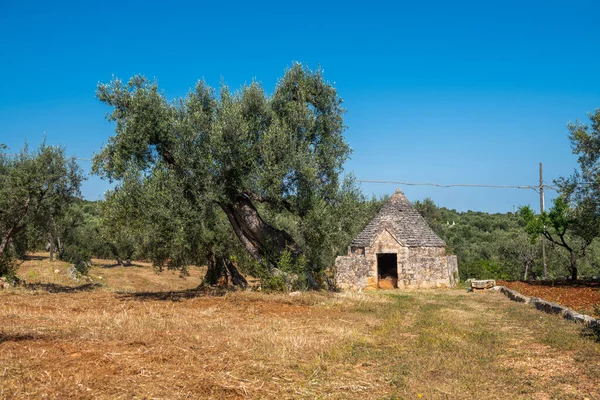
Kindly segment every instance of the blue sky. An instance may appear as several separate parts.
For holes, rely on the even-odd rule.
[[[326,78],[336,85],[346,107],[347,140],[355,151],[345,167],[361,179],[446,183],[537,184],[538,163],[543,161],[546,180],[569,174],[576,165],[564,127],[568,120],[586,120],[586,113],[600,107],[600,55],[598,51],[600,3],[593,0],[553,1],[499,1],[345,2],[252,2],[228,3],[128,1],[76,2],[44,2],[0,0],[0,140],[16,152],[26,139],[30,145],[39,145],[45,131],[49,144],[66,144],[68,153],[84,158],[99,150],[114,130],[103,117],[108,110],[94,98],[96,83],[110,81],[112,74],[125,79],[137,73],[156,78],[168,97],[184,96],[200,77],[217,87],[222,78],[233,88],[257,78],[269,92],[286,67],[297,61],[324,68]],[[538,195],[531,190],[402,187],[411,201],[429,196],[440,205],[463,210],[505,212],[525,203],[538,207]],[[84,197],[98,200],[109,185],[92,176],[83,186]],[[365,193],[393,193],[394,185],[363,184]],[[89,172],[89,163],[80,163]]]

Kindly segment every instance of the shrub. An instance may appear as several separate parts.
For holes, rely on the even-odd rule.
[[[13,257],[6,253],[0,253],[0,276],[10,279],[15,278],[16,274],[16,265]]]
[[[64,252],[61,256],[62,260],[70,263],[74,266],[78,273],[82,275],[87,275],[91,267],[91,257],[87,251],[76,245],[67,245],[64,250]]]
[[[310,270],[305,255],[294,258],[290,252],[286,250],[282,254],[278,263],[279,269],[272,269],[263,264],[257,264],[254,269],[255,274],[261,279],[261,284],[262,288],[268,291],[285,291],[304,290],[308,289],[311,277]]]

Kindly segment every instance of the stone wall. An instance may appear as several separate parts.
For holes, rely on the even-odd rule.
[[[447,287],[451,286],[450,280],[448,274],[448,268],[445,248],[441,247],[417,247],[411,248],[407,263],[401,277],[399,275],[399,287]]]
[[[337,287],[344,290],[360,290],[368,287],[370,283],[372,286],[372,269],[369,261],[363,256],[338,256],[335,261],[335,278]],[[375,280],[375,289],[377,283]],[[369,282],[369,278],[371,278],[371,282]]]
[[[496,286],[491,290],[499,291],[505,295],[510,299],[514,301],[532,305],[539,310],[548,313],[561,315],[564,319],[581,323],[595,330],[600,333],[600,319],[596,319],[588,315],[578,313],[568,308],[556,303],[550,302],[534,297],[528,297],[521,294],[504,286]]]

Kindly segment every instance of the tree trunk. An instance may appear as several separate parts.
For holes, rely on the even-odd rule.
[[[247,281],[239,272],[234,264],[231,260],[227,259],[223,259],[224,264],[226,269],[229,273],[231,279],[231,283],[235,286],[242,287],[240,288],[246,289],[248,285]]]
[[[573,281],[577,280],[578,276],[577,260],[577,256],[575,252],[571,251],[570,263],[571,271],[571,278]]]
[[[525,266],[524,281],[527,281],[528,275],[529,266],[529,262],[527,262],[526,261]]]
[[[124,265],[127,266],[131,266],[133,265],[131,260],[133,257],[134,251],[136,250],[131,250],[127,252],[126,259]]]
[[[214,285],[223,284],[223,277],[225,286],[230,284],[244,289],[247,288],[248,284],[246,280],[239,272],[234,264],[228,259],[224,257],[218,258],[213,254],[211,253],[208,258],[208,268],[205,276],[200,286],[209,285]]]
[[[8,235],[4,237],[0,243],[0,255],[4,254],[5,251],[10,239],[10,235],[9,237]]]
[[[64,245],[63,244],[59,236],[56,238],[57,244],[57,249],[58,257],[59,259],[63,259],[65,251]]]
[[[252,256],[259,262],[266,261],[272,266],[276,266],[282,253],[286,250],[290,251],[294,257],[301,253],[301,249],[289,234],[270,225],[264,221],[248,197],[243,195],[239,195],[234,198],[232,202],[227,204],[220,204],[221,208],[227,216],[236,234],[243,245]]]
[[[207,271],[200,286],[209,286],[218,284],[219,279],[223,274],[223,267],[222,263],[217,262],[216,258],[212,252],[209,252],[207,259]]]
[[[54,241],[51,234],[48,236],[49,244],[49,261],[52,262],[54,261],[54,249],[55,251],[54,245]]]
[[[15,220],[12,225],[5,234],[0,243],[0,255],[4,254],[12,238],[12,236],[22,229],[22,226],[19,225],[28,212],[31,199],[29,197],[25,203],[22,214],[19,215]]]

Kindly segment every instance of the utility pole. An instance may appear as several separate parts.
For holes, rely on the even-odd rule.
[[[543,169],[541,161],[539,167],[539,172],[540,182],[539,186],[540,202],[540,214],[544,213],[544,194],[543,173]],[[545,236],[541,235],[542,251],[543,265],[543,269],[544,279],[547,280],[547,266],[546,261],[545,242],[544,237]]]

